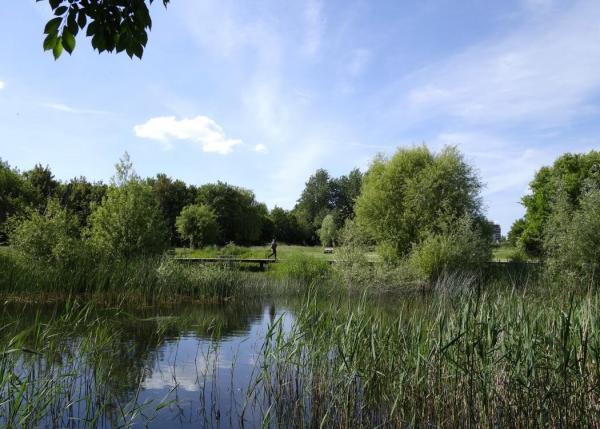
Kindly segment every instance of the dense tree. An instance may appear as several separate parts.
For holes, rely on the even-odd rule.
[[[539,170],[530,184],[531,193],[523,198],[522,202],[526,209],[525,220],[525,226],[519,242],[530,255],[537,256],[542,255],[543,245],[543,237],[547,222],[560,196],[574,211],[579,205],[579,198],[585,188],[600,187],[600,152],[592,151],[586,154],[565,154],[558,158],[551,167],[544,167]]]
[[[9,217],[14,215],[23,214],[27,208],[31,205],[34,195],[33,191],[30,185],[17,170],[13,169],[5,162],[0,159],[0,242],[6,242],[7,236],[5,229],[5,223]]]
[[[177,231],[182,238],[188,241],[191,248],[196,248],[215,243],[219,232],[219,228],[216,215],[210,206],[199,204],[185,206],[176,220]]]
[[[424,146],[407,149],[399,149],[394,156],[389,159],[378,157],[372,164],[363,181],[362,192],[356,203],[356,221],[383,248],[391,255],[400,256],[407,255],[414,246],[432,234],[441,233],[458,220],[465,217],[473,219],[481,230],[484,224],[480,194],[481,184],[473,169],[467,164],[456,148],[447,146],[438,154],[432,153]]]
[[[267,214],[266,207],[256,201],[253,191],[219,182],[215,184],[207,184],[198,188],[196,201],[200,204],[205,204],[212,208],[216,214],[220,229],[219,241],[223,243],[234,242],[238,244],[246,244],[259,243],[263,236],[262,232],[265,224]]]
[[[332,201],[334,209],[336,224],[339,228],[343,226],[346,220],[354,217],[354,211],[355,201],[360,194],[363,176],[359,169],[354,169],[347,175],[332,179]]]
[[[522,218],[521,218],[514,221],[509,232],[508,231],[507,239],[508,243],[516,247],[520,239],[526,226],[526,221]]]
[[[9,221],[11,225],[10,242],[12,246],[26,254],[38,259],[64,263],[72,260],[80,248],[79,227],[77,218],[59,205],[58,201],[51,199],[42,214],[37,210],[30,209],[26,216],[13,218]]]
[[[126,259],[141,255],[147,255],[158,254],[165,250],[168,245],[168,232],[159,207],[150,186],[137,180],[132,180],[119,186],[113,186],[109,188],[101,204],[93,209],[89,219],[89,240],[92,247],[104,255],[113,257]]]
[[[301,226],[295,214],[289,211],[288,211],[276,206],[271,211],[270,215],[273,225],[273,230],[272,234],[278,241],[290,244],[302,244],[311,237],[307,237],[304,230]]]
[[[151,28],[152,22],[148,7],[155,0],[36,0],[48,2],[55,17],[49,20],[44,29],[46,36],[43,44],[44,50],[51,50],[56,60],[64,50],[71,54],[75,48],[76,42],[76,37],[80,31],[86,30],[86,36],[91,38],[91,46],[100,53],[105,51],[118,53],[124,51],[131,57],[135,56],[141,58],[148,39],[148,32]],[[168,4],[170,0],[161,0],[164,6]]]
[[[173,246],[180,244],[176,226],[176,219],[184,207],[192,203],[194,199],[194,193],[191,192],[183,181],[179,180],[173,180],[165,174],[157,174],[155,178],[151,178],[146,181],[152,188],[168,228],[170,241]]]
[[[544,240],[544,251],[546,258],[546,267],[553,276],[583,284],[596,286],[600,284],[600,188],[591,188],[584,191],[579,197],[577,206],[575,209],[566,194],[560,195],[554,204],[545,229]]]
[[[320,227],[322,220],[333,208],[333,203],[332,199],[333,195],[332,188],[331,177],[325,169],[318,169],[314,174],[310,176],[300,197],[295,208],[296,212],[309,223],[312,225],[315,231]]]
[[[354,215],[354,203],[360,192],[362,181],[362,173],[357,169],[352,170],[348,175],[337,178],[331,177],[325,169],[319,169],[309,178],[301,195],[295,207],[294,212],[303,228],[308,234],[308,240],[314,243],[319,242],[318,231],[325,216],[332,214],[338,228],[342,227],[347,219],[351,219]]]
[[[100,182],[95,183],[91,183],[84,177],[70,179],[68,183],[60,185],[59,197],[61,205],[76,215],[78,219],[80,227],[86,227],[88,219],[94,205],[100,204],[107,191],[107,185]]]
[[[323,246],[330,246],[335,245],[337,238],[337,229],[334,217],[330,213],[323,218],[321,226],[319,230],[319,235],[320,241]]]
[[[59,187],[59,182],[54,177],[49,167],[50,166],[43,166],[40,164],[36,164],[34,168],[23,173],[24,178],[29,184],[33,192],[34,203],[39,211],[43,211],[46,207],[49,199],[54,196]]]

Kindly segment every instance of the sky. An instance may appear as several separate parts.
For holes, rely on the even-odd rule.
[[[294,0],[172,0],[166,11],[158,1],[151,6],[153,25],[142,61],[122,55],[96,53],[82,33],[72,56],[65,54],[57,61],[42,49],[43,27],[51,15],[47,2],[12,1],[0,10],[0,104],[0,158],[23,171],[39,163],[50,166],[56,177],[64,181],[76,176],[106,181],[114,174],[114,164],[127,150],[139,175],[152,176],[160,172],[196,185],[219,180],[251,189],[266,205],[293,208],[310,174],[323,167],[336,177],[358,167],[364,172],[378,153],[391,155],[399,148],[426,143],[434,152],[446,145],[456,145],[477,171],[484,185],[483,196],[488,218],[501,224],[505,234],[514,220],[525,213],[520,201],[536,171],[565,152],[584,152],[599,148],[600,114],[600,1],[594,0],[390,0]]]

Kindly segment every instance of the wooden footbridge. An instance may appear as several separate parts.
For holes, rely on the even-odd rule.
[[[270,264],[278,262],[278,260],[266,258],[246,258],[224,257],[210,257],[206,258],[188,257],[176,257],[175,260],[180,262],[194,264],[194,263],[211,264],[234,265],[239,264],[258,265],[261,270]]]

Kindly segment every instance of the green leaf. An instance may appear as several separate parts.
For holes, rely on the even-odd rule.
[[[66,51],[70,54],[72,53],[75,48],[76,43],[75,38],[71,32],[67,29],[66,28],[63,30],[62,37],[62,45]]]
[[[56,40],[56,42],[53,48],[53,54],[56,61],[60,56],[62,54],[63,48],[62,41],[62,37],[58,37]]]
[[[44,34],[56,33],[57,30],[62,21],[62,17],[58,17],[52,19],[48,21],[44,29]]]
[[[80,28],[82,29],[85,27],[87,18],[85,12],[82,10],[80,10],[78,15],[77,22]]]
[[[61,6],[57,8],[56,8],[54,12],[55,15],[58,16],[63,15],[68,9],[68,7],[66,6]]]
[[[76,21],[77,13],[77,12],[72,9],[69,14],[67,21],[67,27],[70,33],[76,36],[78,32],[79,28],[79,27]]]
[[[48,34],[48,35],[45,39],[43,45],[44,51],[47,51],[53,49],[57,41],[57,34],[55,31],[54,33]]]
[[[62,0],[50,0],[49,2],[52,9],[56,9],[62,2]]]

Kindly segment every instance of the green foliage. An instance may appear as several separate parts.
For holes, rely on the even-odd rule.
[[[219,232],[219,227],[217,222],[217,218],[213,210],[209,207],[205,205],[196,204],[184,207],[180,214],[177,218],[176,223],[177,230],[181,237],[188,240],[191,248],[201,247],[215,243]]]
[[[61,205],[77,216],[81,228],[85,227],[92,210],[92,206],[100,204],[107,191],[107,186],[99,182],[95,183],[89,183],[85,177],[71,179],[68,183],[60,185],[58,193]]]
[[[542,256],[544,237],[547,224],[559,200],[562,199],[574,209],[578,208],[580,196],[586,188],[600,188],[600,151],[591,151],[586,154],[564,154],[555,161],[551,167],[544,167],[539,170],[530,184],[531,193],[523,198],[522,202],[526,209],[525,220],[526,225],[520,238],[520,243],[530,256]]]
[[[465,217],[445,228],[443,232],[430,234],[421,242],[415,245],[409,257],[409,263],[416,273],[428,280],[435,281],[443,275],[468,274],[479,275],[491,257],[491,250],[490,241],[469,218]]]
[[[214,184],[208,184],[198,187],[196,203],[204,204],[213,209],[216,215],[220,230],[219,242],[224,243],[232,242],[243,244],[259,243],[264,238],[263,231],[267,220],[268,212],[265,205],[257,202],[252,191],[221,182]]]
[[[16,215],[21,215],[25,214],[27,208],[31,205],[34,198],[34,192],[30,184],[21,176],[17,170],[11,168],[8,164],[0,159],[0,242],[7,240],[5,221],[10,217]]]
[[[76,37],[80,30],[86,30],[86,36],[91,38],[92,47],[100,53],[105,52],[120,52],[125,51],[130,58],[134,56],[141,58],[148,39],[148,32],[153,24],[147,7],[155,0],[131,0],[127,1],[113,0],[94,1],[84,0],[35,0],[48,2],[55,16],[47,22],[43,31],[46,35],[43,45],[44,50],[52,50],[55,59],[59,58],[64,48],[70,55],[74,50],[76,45]],[[162,0],[163,6],[167,6],[170,0]]]
[[[293,253],[286,257],[285,262],[277,267],[277,273],[282,276],[285,276],[300,282],[305,285],[317,284],[322,284],[328,280],[332,271],[329,262],[323,259],[299,253]]]
[[[181,243],[176,226],[176,219],[180,214],[184,207],[193,203],[195,192],[191,189],[181,180],[174,180],[164,174],[157,174],[155,178],[146,179],[148,183],[151,187],[159,205],[169,231],[171,245],[175,246]]]
[[[132,180],[123,185],[110,187],[101,204],[95,207],[89,218],[89,228],[88,235],[91,246],[102,254],[113,257],[126,259],[141,255],[159,254],[165,250],[168,244],[167,240],[168,232],[157,203],[150,186],[136,180]]]
[[[544,240],[544,249],[547,256],[546,265],[550,274],[554,277],[571,283],[575,282],[598,286],[600,282],[600,190],[592,189],[583,193],[579,199],[579,207],[574,210],[566,198],[561,198],[552,211],[552,214],[547,224]]]
[[[467,164],[456,148],[446,147],[438,154],[432,153],[424,146],[407,149],[399,149],[391,159],[379,158],[374,161],[364,179],[361,194],[356,203],[356,221],[367,234],[375,239],[381,249],[388,249],[384,253],[397,258],[408,254],[417,245],[430,236],[443,233],[445,228],[466,216],[483,224],[480,193],[481,184],[472,167]]]
[[[33,192],[33,203],[36,209],[43,211],[47,204],[49,199],[55,195],[59,187],[59,182],[55,180],[54,176],[48,166],[45,167],[37,163],[33,169],[23,173],[23,176],[30,186]]]
[[[30,210],[27,217],[19,218],[13,218],[8,222],[11,224],[10,243],[17,250],[35,259],[63,263],[67,263],[74,260],[78,253],[83,251],[80,239],[77,219],[66,210],[60,206],[56,200],[50,200],[45,211],[41,214],[36,210]]]
[[[310,176],[300,197],[294,209],[294,213],[298,217],[300,225],[305,231],[305,239],[315,244],[318,239],[318,231],[325,217],[329,214],[333,215],[337,228],[341,228],[347,219],[351,219],[354,215],[354,203],[360,192],[363,177],[361,172],[357,169],[352,170],[349,175],[336,178],[331,177],[325,169],[318,169],[314,175]]]
[[[526,227],[526,222],[524,218],[521,218],[514,221],[509,232],[507,236],[507,240],[511,246],[517,246],[522,235]]]
[[[276,237],[278,241],[285,243],[301,243],[304,241],[305,235],[296,215],[276,206],[271,211],[269,216],[272,222],[272,236]]]
[[[335,245],[337,238],[337,229],[333,215],[329,214],[324,217],[319,232],[320,241],[323,246],[330,246]]]

